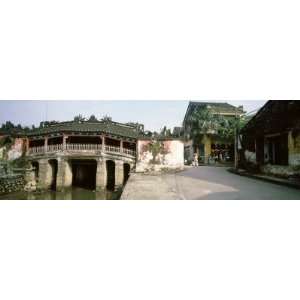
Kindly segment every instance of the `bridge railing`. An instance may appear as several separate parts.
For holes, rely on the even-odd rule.
[[[29,154],[37,154],[44,153],[45,149],[45,147],[43,146],[39,146],[37,147],[33,147],[29,148],[28,153]]]
[[[59,151],[63,149],[63,145],[62,144],[58,144],[56,145],[48,145],[47,148],[47,152],[55,152]]]
[[[59,144],[55,145],[48,145],[46,148],[46,152],[44,146],[32,147],[30,147],[28,151],[28,155],[36,155],[46,153],[56,152],[66,150],[69,151],[102,151],[103,149],[101,144],[66,144],[65,146],[65,150],[64,148],[63,144]],[[135,151],[130,149],[117,147],[115,146],[105,145],[104,149],[104,153],[116,153],[123,154],[127,156],[131,156],[135,157],[136,153]]]
[[[77,151],[95,150],[100,150],[102,149],[102,145],[100,144],[66,144],[66,150]]]

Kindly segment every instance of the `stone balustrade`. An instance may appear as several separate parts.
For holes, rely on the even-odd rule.
[[[127,156],[133,157],[137,156],[135,151],[130,149],[113,146],[107,145],[106,144],[103,150],[102,145],[103,144],[65,144],[65,148],[63,144],[58,144],[56,145],[51,145],[35,147],[30,147],[27,154],[31,156],[34,155],[39,155],[44,153],[48,153],[61,151],[65,150],[70,151],[103,151],[104,149],[104,153],[111,153],[115,154],[116,153],[121,154]]]

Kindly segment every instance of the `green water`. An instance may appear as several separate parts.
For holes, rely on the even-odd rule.
[[[78,187],[73,187],[62,192],[51,191],[33,192],[16,192],[3,195],[0,196],[0,200],[118,200],[121,195],[121,191],[114,192],[110,191],[104,191],[98,192]]]

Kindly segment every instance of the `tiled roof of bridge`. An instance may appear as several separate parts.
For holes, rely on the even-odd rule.
[[[34,129],[29,133],[26,134],[29,136],[33,136],[42,135],[60,132],[82,132],[80,133],[89,132],[102,132],[114,135],[117,135],[126,137],[135,138],[139,135],[138,131],[135,127],[124,124],[119,123],[110,121],[106,122],[98,121],[100,122],[92,122],[85,121],[81,122],[65,122],[59,123],[45,127],[41,128]]]

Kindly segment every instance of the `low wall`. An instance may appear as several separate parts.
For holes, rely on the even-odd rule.
[[[4,194],[14,192],[23,191],[24,189],[25,182],[24,177],[23,175],[12,175],[8,177],[1,177],[0,180],[0,194]]]
[[[286,178],[300,174],[299,171],[295,170],[294,167],[290,166],[287,166],[275,165],[268,164],[266,165],[261,166],[261,172],[265,174],[279,177]]]
[[[251,152],[247,150],[245,150],[245,153],[244,151],[246,161],[252,163],[256,164],[256,154],[255,152]]]
[[[21,157],[24,151],[25,143],[24,139],[20,138],[16,138],[13,143],[10,150],[8,152],[8,160],[13,160],[17,159]]]
[[[294,135],[290,132],[288,141],[289,141],[288,147],[289,149],[289,165],[294,166],[300,166],[300,134]]]
[[[154,140],[138,140],[138,153],[136,168],[136,172],[145,172],[171,170],[180,169],[184,169],[184,144],[182,140],[172,139],[158,140],[152,139]]]

